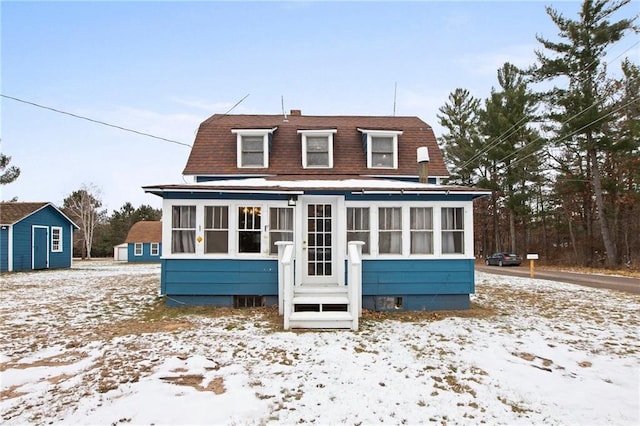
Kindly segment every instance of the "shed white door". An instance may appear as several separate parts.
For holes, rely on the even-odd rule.
[[[117,260],[122,261],[127,261],[128,259],[128,250],[127,246],[118,246],[117,249]]]

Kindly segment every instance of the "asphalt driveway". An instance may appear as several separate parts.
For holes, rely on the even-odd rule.
[[[636,278],[608,275],[592,274],[568,272],[563,271],[547,270],[536,268],[534,272],[534,278],[539,279],[543,279],[580,285],[597,288],[604,288],[633,293],[640,294],[640,278]],[[476,270],[484,272],[511,276],[526,277],[530,276],[529,264],[526,260],[524,265],[517,267],[504,267],[480,265],[476,265]]]

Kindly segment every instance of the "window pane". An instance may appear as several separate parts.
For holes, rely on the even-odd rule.
[[[261,226],[261,207],[239,207],[238,212],[238,248],[240,253],[260,253],[260,242],[261,234],[260,230]]]
[[[401,232],[393,231],[395,232],[381,232],[379,236],[379,252],[383,254],[401,254]]]
[[[228,231],[205,231],[204,238],[205,249],[205,253],[228,253]]]
[[[366,244],[362,247],[362,254],[370,254],[370,237],[369,214],[369,208],[347,208],[347,242],[354,241],[361,241]]]
[[[411,254],[433,254],[433,233],[429,231],[412,231],[411,234]]]
[[[172,230],[172,253],[195,253],[195,231]]]
[[[314,152],[328,152],[328,137],[306,137],[307,145],[307,153]]]
[[[328,153],[308,153],[307,156],[307,166],[328,166],[329,164],[329,157]]]
[[[242,160],[241,165],[245,167],[252,167],[250,166],[262,167],[264,164],[264,156],[262,152],[258,153],[242,153]]]
[[[196,210],[195,206],[172,206],[172,216],[171,220],[172,226],[172,245],[171,247],[172,253],[195,253],[195,222]]]
[[[393,154],[393,137],[372,137],[372,153],[384,153]]]
[[[293,208],[288,207],[284,208],[270,208],[270,254],[277,254],[278,250],[275,244],[278,241],[293,241]]]
[[[463,230],[464,228],[463,212],[464,212],[463,208],[442,208],[442,230]]]
[[[443,231],[442,236],[442,253],[449,254],[464,254],[464,233],[460,231]]]
[[[242,136],[242,152],[263,152],[263,144],[264,140],[262,136]]]

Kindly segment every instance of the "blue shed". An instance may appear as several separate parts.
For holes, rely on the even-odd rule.
[[[44,202],[2,202],[0,206],[0,272],[63,268],[69,268],[72,262],[73,250],[73,231],[80,228],[52,203]]]
[[[160,262],[162,250],[162,225],[161,221],[139,221],[132,226],[125,241],[127,245],[127,262]]]

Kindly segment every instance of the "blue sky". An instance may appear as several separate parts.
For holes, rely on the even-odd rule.
[[[523,67],[534,63],[535,34],[556,40],[557,30],[544,10],[547,4],[575,19],[580,6],[579,1],[367,2],[26,2],[1,1],[1,93],[36,103],[191,145],[199,124],[214,113],[223,113],[248,94],[232,113],[279,114],[284,109],[300,109],[306,115],[392,115],[394,111],[394,87],[397,83],[395,115],[418,116],[442,133],[435,114],[456,87],[468,88],[474,96],[485,99],[496,82],[496,70],[507,61]],[[187,147],[102,126],[1,97],[1,148],[23,172],[17,182],[1,187],[0,200],[18,197],[20,201],[51,201],[57,204],[84,183],[98,186],[108,212],[119,209],[125,201],[161,207],[161,199],[143,192],[140,186],[183,182],[181,173],[189,153]],[[630,35],[608,52],[611,59],[622,53],[638,63],[637,39]],[[639,13],[639,1],[633,1],[616,19]],[[611,61],[610,69],[619,69],[620,58]]]

